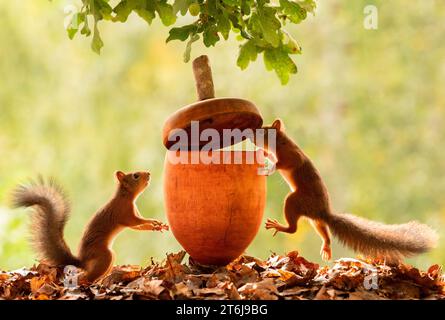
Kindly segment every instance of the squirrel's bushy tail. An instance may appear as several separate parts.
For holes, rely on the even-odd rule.
[[[17,207],[33,207],[31,227],[31,242],[40,256],[39,258],[49,263],[56,265],[71,265],[80,266],[79,261],[71,252],[64,239],[64,228],[69,216],[69,204],[61,188],[52,180],[46,182],[40,177],[37,182],[34,182],[28,185],[20,185],[13,193],[13,204]]]
[[[389,225],[364,219],[350,214],[337,214],[333,213],[325,216],[325,220],[333,234],[343,243],[355,251],[374,257],[382,257],[391,262],[401,261],[403,257],[408,257],[417,254],[423,253],[433,248],[436,244],[438,237],[436,231],[424,224],[413,221],[408,223],[396,225]]]

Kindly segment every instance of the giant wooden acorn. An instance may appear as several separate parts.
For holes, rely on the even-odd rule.
[[[223,129],[256,129],[261,127],[263,120],[258,110],[252,102],[236,98],[215,98],[211,70],[207,56],[202,56],[194,60],[193,67],[199,101],[180,109],[171,115],[164,124],[163,133],[163,142],[167,149],[164,174],[164,192],[166,213],[172,232],[177,240],[196,262],[208,265],[226,265],[243,253],[255,237],[261,224],[265,205],[266,191],[266,178],[258,172],[264,165],[263,153],[252,151],[207,151],[201,150],[207,141],[192,140],[192,121],[198,121],[199,127],[198,135],[206,129],[213,129],[218,131],[222,148],[237,142],[234,139],[223,141]],[[188,134],[188,141],[174,140],[171,135],[181,129]],[[200,155],[219,160],[210,163],[202,161]],[[233,163],[236,157],[242,163]],[[176,150],[178,146],[183,147],[181,151]],[[184,160],[178,163],[178,159]]]

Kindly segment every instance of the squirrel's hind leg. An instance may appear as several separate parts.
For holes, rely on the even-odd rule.
[[[327,224],[320,220],[316,220],[310,219],[310,222],[321,238],[323,242],[322,244],[320,253],[323,260],[328,261],[331,259],[332,255],[331,246],[330,248],[331,242],[329,230]]]
[[[85,276],[88,281],[93,282],[104,276],[110,272],[113,266],[114,256],[113,252],[109,250],[105,250],[100,252],[100,254],[92,258],[86,262],[85,267]]]
[[[280,224],[277,220],[273,219],[267,219],[266,225],[266,229],[275,229],[274,236],[275,236],[277,232],[294,233],[297,231],[297,227],[298,221],[302,214],[300,214],[298,210],[300,208],[296,205],[297,199],[296,193],[292,193],[286,198],[284,208],[285,217],[288,224],[287,226]]]

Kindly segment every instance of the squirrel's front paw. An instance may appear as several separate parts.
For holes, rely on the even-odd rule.
[[[157,231],[161,231],[161,232],[165,230],[166,231],[170,230],[168,225],[163,223],[163,222],[157,220],[153,220],[151,223],[153,230]]]
[[[161,232],[164,231],[169,231],[169,227],[168,225],[161,222],[160,230]]]

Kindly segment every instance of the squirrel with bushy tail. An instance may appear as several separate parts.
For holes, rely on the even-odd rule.
[[[149,184],[150,173],[146,171],[126,174],[120,170],[115,173],[118,182],[115,194],[103,207],[94,214],[84,232],[77,256],[73,255],[64,238],[64,227],[69,217],[70,209],[66,196],[60,187],[52,180],[46,181],[42,179],[28,185],[20,185],[13,194],[13,201],[16,207],[33,207],[31,227],[32,234],[31,241],[42,260],[47,263],[58,266],[74,265],[84,270],[81,280],[93,282],[105,276],[112,268],[115,255],[111,248],[114,240],[118,233],[127,227],[137,230],[155,230],[159,231],[168,230],[168,226],[159,221],[152,219],[144,219],[140,214],[135,203],[137,198]]]
[[[274,236],[277,232],[296,233],[299,219],[303,217],[309,218],[310,222],[322,239],[321,255],[324,260],[330,260],[332,255],[330,233],[331,232],[344,244],[352,249],[370,257],[381,258],[391,263],[396,263],[407,257],[425,252],[435,247],[438,237],[437,233],[427,225],[414,221],[403,224],[388,225],[368,220],[354,215],[337,213],[332,207],[327,188],[320,174],[310,159],[285,132],[284,125],[281,119],[276,119],[271,126],[264,127],[265,132],[264,136],[265,140],[258,146],[264,149],[266,155],[275,162],[275,167],[281,174],[288,184],[291,190],[284,202],[284,215],[288,224],[282,224],[273,219],[267,219],[266,228],[274,230]],[[266,138],[270,136],[268,130],[274,130],[276,138],[275,146]]]

